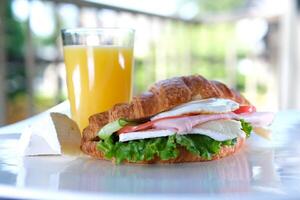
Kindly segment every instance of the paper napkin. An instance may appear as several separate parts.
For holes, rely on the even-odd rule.
[[[24,130],[20,138],[18,148],[21,155],[26,156],[52,155],[59,155],[63,154],[68,155],[77,155],[81,153],[80,148],[80,141],[81,137],[79,129],[76,123],[67,116],[67,115],[59,113],[49,113],[37,119],[34,123],[27,126]]]

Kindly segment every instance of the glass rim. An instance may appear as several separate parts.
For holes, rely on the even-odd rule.
[[[90,33],[97,32],[114,31],[127,31],[133,33],[135,33],[135,29],[131,28],[121,27],[101,27],[97,28],[89,27],[78,27],[74,28],[65,28],[61,29],[61,33],[63,34],[70,33],[68,34],[77,33]]]

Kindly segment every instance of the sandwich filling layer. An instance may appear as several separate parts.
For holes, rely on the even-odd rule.
[[[269,113],[255,112],[255,108],[252,106],[243,107],[231,100],[216,98],[211,99],[199,100],[186,103],[165,112],[160,113],[143,123],[128,121],[125,119],[120,119],[106,125],[99,131],[98,135],[100,139],[96,148],[104,153],[105,157],[109,159],[114,158],[118,164],[125,160],[132,162],[147,160],[151,160],[156,156],[163,160],[175,158],[178,156],[178,147],[183,147],[190,152],[209,160],[213,155],[218,154],[222,146],[234,146],[238,138],[244,138],[249,136],[253,127],[267,126],[273,121],[273,114]]]
[[[222,120],[211,121],[201,124],[199,124],[187,130],[183,130],[178,132],[176,128],[158,129],[152,129],[148,130],[125,133],[119,135],[119,141],[122,142],[133,140],[152,138],[168,136],[175,134],[183,135],[192,134],[198,134],[205,135],[217,141],[224,141],[233,139],[239,137],[246,137],[245,133],[242,129],[241,123],[240,121],[232,120],[220,119]]]

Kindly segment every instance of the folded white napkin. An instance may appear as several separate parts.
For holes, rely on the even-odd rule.
[[[39,155],[60,155],[61,153],[61,146],[58,140],[57,134],[53,123],[52,122],[50,115],[49,117],[39,120],[36,122],[26,127],[21,136],[19,142],[19,146],[20,154],[25,156],[30,155],[30,156]]]
[[[66,115],[61,113],[57,113],[54,111],[62,111],[59,109],[51,109],[41,115],[35,117],[33,121],[25,127],[20,138],[18,147],[20,155],[25,156],[52,155],[70,154],[77,155],[81,153],[80,149],[80,145],[81,135],[77,124]],[[65,107],[69,108],[65,102]]]

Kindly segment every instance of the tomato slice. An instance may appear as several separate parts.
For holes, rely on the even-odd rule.
[[[141,130],[148,129],[152,128],[153,124],[153,122],[152,121],[148,121],[148,122],[138,125],[134,126],[130,126],[130,125],[125,126],[118,131],[118,134],[130,132],[140,131]]]
[[[158,121],[169,119],[173,119],[180,118],[188,116],[191,116],[191,114],[187,114],[189,115],[172,116],[161,118],[151,121],[149,121],[145,123],[138,125],[135,126],[127,125],[122,128],[117,132],[118,134],[132,132],[139,131],[152,128],[154,123]],[[194,113],[193,115],[195,115]]]
[[[237,110],[233,111],[233,112],[237,114],[246,113],[251,113],[256,111],[256,107],[251,105],[250,106],[246,105],[241,105]]]

